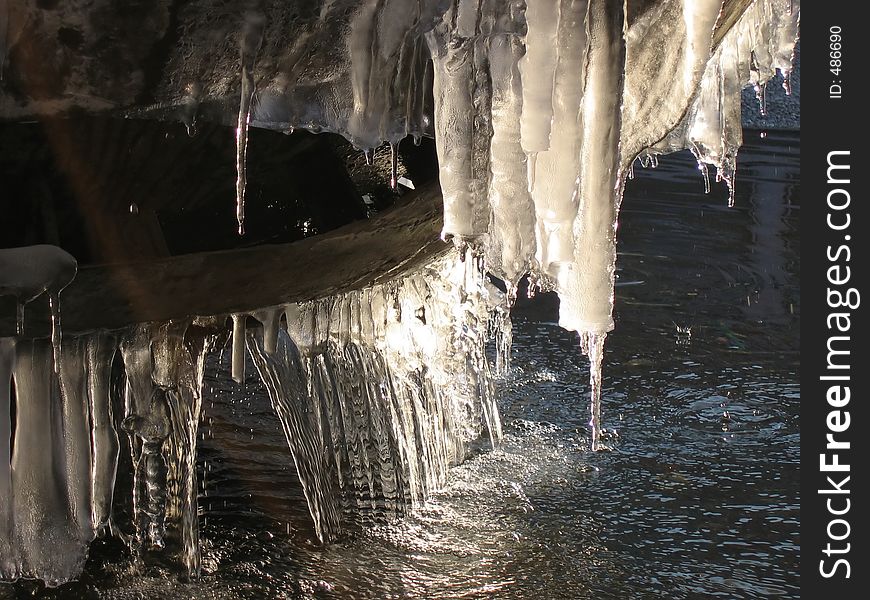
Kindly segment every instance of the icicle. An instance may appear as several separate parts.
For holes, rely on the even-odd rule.
[[[704,184],[704,190],[705,194],[709,194],[711,190],[708,165],[704,161],[700,151],[695,145],[692,145],[691,151],[697,162],[698,169],[701,173]]]
[[[687,41],[685,55],[683,62],[683,92],[690,95],[697,84],[700,67],[706,63],[710,56],[712,41],[712,31],[721,9],[722,0],[682,0],[682,11]]]
[[[439,174],[444,204],[444,223],[442,239],[453,239],[457,247],[473,243],[487,230],[489,219],[489,207],[486,196],[489,171],[489,112],[490,94],[484,71],[486,65],[483,41],[477,39],[477,4],[472,2],[457,2],[445,16],[443,22],[427,34],[427,40],[433,57],[436,146],[439,162]]]
[[[279,333],[276,350],[270,353],[265,350],[262,337],[249,331],[247,343],[259,374],[263,381],[272,404],[281,421],[314,523],[317,537],[324,542],[339,531],[340,517],[333,495],[331,479],[324,461],[322,428],[314,428],[309,420],[310,409],[305,405],[312,400],[308,398],[308,387],[302,375],[302,368],[292,342],[283,332]]]
[[[166,523],[166,496],[168,467],[164,451],[164,445],[171,432],[171,426],[167,401],[167,390],[155,385],[143,411],[132,414],[123,420],[122,427],[131,437],[135,436],[139,443],[138,451],[134,457],[134,480],[133,497],[134,523],[136,531],[136,546],[133,551],[141,553],[147,542],[149,549],[162,549],[165,544],[164,539]]]
[[[236,167],[237,171],[236,192],[236,199],[237,203],[236,212],[240,235],[244,235],[246,171],[246,155],[252,102],[255,93],[254,68],[256,57],[262,42],[266,21],[265,17],[262,13],[250,11],[245,14],[245,21],[240,44],[241,79],[241,94],[236,132]]]
[[[526,52],[519,64],[519,69],[522,79],[522,117],[520,123],[522,149],[528,153],[539,152],[549,149],[553,110],[552,102],[555,71],[557,60],[557,29],[559,25],[559,0],[536,0],[528,3],[525,14],[528,27],[525,39]]]
[[[231,376],[236,383],[243,383],[245,376],[245,327],[246,315],[234,314],[232,317],[233,324],[232,339],[232,359]]]
[[[15,340],[11,338],[0,338],[0,580],[11,580],[18,576],[17,560],[13,553],[13,498],[10,448],[12,430],[11,415],[12,387],[11,382],[16,360]]]
[[[79,528],[81,537],[87,540],[92,539],[95,533],[92,524],[92,470],[91,466],[92,446],[90,404],[88,396],[88,385],[87,338],[77,337],[66,341],[62,347],[64,358],[60,368],[61,414],[62,415],[65,465],[68,482],[68,496],[72,515]]]
[[[442,238],[446,240],[455,237],[460,241],[474,238],[479,232],[474,226],[475,201],[470,186],[471,181],[473,114],[471,88],[472,76],[472,57],[467,49],[453,50],[447,48],[445,56],[435,58],[435,102],[436,144],[438,153],[440,180],[444,202],[444,223]]]
[[[112,364],[115,353],[115,340],[109,335],[98,333],[89,338],[87,344],[87,381],[92,433],[92,524],[94,531],[100,533],[110,522],[112,511],[113,497],[120,446],[114,418],[110,393]]]
[[[121,344],[127,377],[126,400],[126,417],[121,425],[130,435],[131,453],[134,464],[133,495],[133,517],[136,533],[131,545],[134,556],[140,564],[144,550],[161,550],[169,537],[164,533],[171,528],[173,532],[172,539],[181,540],[180,557],[188,576],[198,576],[200,565],[197,510],[196,456],[195,449],[201,402],[201,390],[205,354],[210,344],[210,339],[186,336],[188,322],[171,321],[155,326],[140,326],[133,330]]]
[[[282,307],[275,307],[256,311],[252,315],[255,319],[261,323],[263,327],[263,342],[265,351],[269,354],[274,354],[277,347],[278,333],[280,325],[280,318],[283,311]]]
[[[522,108],[521,84],[517,64],[522,52],[521,44],[512,34],[493,36],[490,42],[489,55],[489,67],[492,84],[492,103],[491,116],[493,133],[490,144],[490,170],[489,199],[491,206],[491,221],[486,257],[492,271],[513,284],[529,269],[535,252],[534,209],[528,189],[529,185],[523,164],[526,160],[519,139],[520,134],[519,125]]]
[[[503,300],[499,302],[494,310],[492,324],[494,328],[493,336],[495,340],[496,353],[495,374],[503,377],[509,374],[511,366],[512,333],[511,310],[515,302],[517,294],[516,286],[510,283],[506,283],[506,291],[503,296]]]
[[[583,332],[581,336],[581,348],[584,354],[589,358],[590,366],[590,419],[589,423],[591,436],[591,450],[596,451],[608,449],[601,444],[601,391],[602,363],[606,333],[591,333]]]
[[[75,437],[71,430],[66,438],[57,374],[52,369],[53,357],[52,346],[43,340],[21,340],[16,343],[14,370],[17,409],[14,448],[11,464],[11,478],[13,521],[13,543],[18,551],[14,553],[19,577],[40,578],[51,587],[76,576],[82,569],[90,536],[84,535],[75,517],[76,508],[70,505],[70,486],[79,487],[82,482],[73,480],[60,465],[65,465],[67,444],[87,444],[89,440]]]
[[[371,148],[367,148],[363,150],[363,152],[365,160],[367,166],[371,166],[373,164],[373,160],[372,156],[373,152]]]
[[[393,191],[397,191],[398,179],[397,173],[398,169],[398,143],[389,143],[391,155],[391,166],[390,187]]]
[[[55,373],[59,373],[60,368],[61,348],[62,335],[60,306],[59,297],[60,292],[55,293],[49,292],[48,296],[51,319],[51,340],[53,351],[53,368]]]
[[[196,478],[196,445],[201,406],[203,378],[206,354],[214,338],[188,333],[188,322],[169,322],[161,328],[161,334],[154,343],[154,380],[164,392],[170,416],[171,432],[167,440],[168,480],[172,483],[167,488],[166,514],[167,524],[171,524],[177,531],[182,543],[181,559],[189,578],[198,576],[201,568],[197,499],[198,495],[198,486]]]
[[[558,59],[556,64],[552,103],[553,126],[548,150],[536,155],[536,177],[532,189],[536,215],[538,244],[537,258],[543,272],[551,276],[556,276],[561,265],[572,262],[575,243],[573,225],[577,213],[579,198],[576,192],[581,153],[581,104],[583,100],[587,38],[584,24],[587,12],[587,0],[562,0],[558,30]]]
[[[613,314],[617,215],[623,187],[619,152],[620,106],[611,99],[620,97],[622,89],[623,49],[622,31],[623,23],[622,7],[607,0],[590,0],[587,26],[590,43],[587,53],[586,85],[582,105],[582,127],[579,200],[579,209],[574,226],[575,246],[573,264],[559,272],[559,291],[562,302],[560,309],[560,324],[569,330],[602,334],[613,329]]]

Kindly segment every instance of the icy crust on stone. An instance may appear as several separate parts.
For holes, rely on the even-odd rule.
[[[159,97],[175,98],[179,119],[191,127],[201,106],[213,116],[237,108],[237,211],[240,227],[244,218],[245,156],[248,125],[290,131],[296,128],[340,133],[365,152],[387,141],[394,149],[403,138],[435,134],[444,204],[443,238],[484,247],[489,268],[512,285],[527,271],[546,286],[557,289],[565,302],[564,326],[581,331],[607,331],[611,325],[614,230],[622,184],[636,158],[689,147],[696,155],[703,175],[714,165],[717,179],[732,185],[736,155],[741,139],[737,90],[753,84],[763,104],[764,83],[778,70],[788,71],[799,20],[799,1],[761,0],[739,5],[718,0],[663,0],[622,3],[605,0],[343,0],[289,3],[263,0],[240,4],[206,0],[179,8],[179,50],[172,55]]]
[[[403,138],[435,134],[444,207],[443,238],[485,248],[488,267],[512,286],[525,273],[560,293],[565,307],[560,321],[571,330],[605,332],[611,325],[616,220],[623,182],[636,158],[689,147],[695,154],[705,178],[710,164],[716,168],[716,178],[733,187],[736,152],[741,140],[738,89],[753,84],[763,104],[764,83],[777,69],[788,70],[799,19],[799,1],[759,0],[743,5],[716,0],[664,0],[621,3],[608,0],[346,0],[290,3],[262,0],[243,4],[205,0],[179,8],[179,49],[171,57],[167,70],[174,78],[161,83],[160,97],[174,98],[178,118],[191,128],[201,107],[221,116],[237,108],[237,217],[243,230],[247,127],[256,126],[288,131],[298,128],[339,132],[365,153],[387,141],[394,151]]]
[[[256,91],[249,113],[250,125],[287,131],[297,128],[340,133],[361,149],[377,148],[385,141],[396,143],[409,135],[419,137],[431,132],[431,109],[423,109],[432,77],[423,33],[431,30],[448,5],[447,0],[346,0],[285,2],[277,0],[256,0],[249,2],[202,0],[178,8],[179,36],[177,51],[173,52],[166,69],[173,77],[161,82],[157,95],[182,108],[177,116],[188,124],[199,110],[213,116],[225,115],[232,99],[239,99],[240,80],[249,82]],[[252,28],[262,38],[262,44],[252,44]]]
[[[61,324],[60,293],[70,284],[77,274],[78,265],[74,257],[59,247],[51,245],[36,245],[24,247],[0,249],[0,296],[8,295],[15,297],[17,308],[17,335],[23,335],[25,328],[25,317],[26,305],[44,294],[47,296],[51,317],[52,331],[51,336],[54,358],[53,365],[54,371],[58,369],[58,359],[62,333]]]
[[[77,262],[74,257],[57,246],[47,245],[36,245],[24,247],[0,249],[0,296],[8,295],[15,297],[19,304],[27,304],[43,294],[50,296],[59,296],[60,292],[74,279],[77,273]]]
[[[469,254],[464,261],[452,254],[393,282],[306,303],[263,308],[232,316],[232,329],[225,329],[226,316],[136,325],[125,330],[66,337],[60,348],[58,374],[54,370],[50,341],[0,338],[0,579],[37,578],[53,586],[76,577],[83,567],[90,542],[99,535],[114,534],[128,543],[135,567],[143,568],[146,555],[161,552],[173,557],[183,574],[196,576],[201,565],[197,503],[196,444],[202,404],[202,385],[206,353],[228,339],[232,352],[232,376],[242,382],[247,351],[282,423],[318,536],[324,541],[334,538],[346,520],[379,521],[400,515],[445,482],[448,467],[466,458],[467,446],[485,431],[495,445],[502,434],[485,347],[488,333],[501,332],[505,321],[490,314],[503,300],[485,277],[482,260]],[[130,464],[131,485],[122,488],[115,482],[121,464]],[[14,428],[10,419],[12,402],[16,406]]]

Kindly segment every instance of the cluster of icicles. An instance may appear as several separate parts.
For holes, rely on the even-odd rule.
[[[231,316],[232,377],[242,380],[247,350],[281,421],[319,539],[327,540],[339,532],[344,518],[366,514],[377,520],[400,515],[444,482],[448,467],[466,458],[467,444],[487,431],[494,445],[502,434],[485,347],[488,332],[510,325],[498,311],[500,293],[488,283],[480,260],[451,255],[397,281],[306,303],[283,305]],[[141,325],[125,330],[64,337],[56,363],[49,340],[0,339],[0,579],[39,578],[52,585],[74,578],[83,568],[89,543],[97,536],[112,533],[126,542],[137,565],[153,552],[171,553],[190,576],[200,571],[197,506],[196,445],[202,402],[202,385],[206,353],[227,343],[226,316]],[[133,477],[128,487],[116,482],[125,480],[125,468]],[[9,420],[14,401],[15,423]]]
[[[469,247],[484,255],[489,270],[507,283],[510,303],[520,277],[529,274],[537,287],[555,290],[561,299],[560,325],[577,332],[592,367],[592,448],[599,448],[599,386],[604,337],[613,327],[617,216],[626,180],[632,176],[634,162],[655,166],[658,154],[691,148],[709,191],[709,165],[716,168],[716,180],[726,182],[732,203],[737,151],[742,142],[741,89],[753,84],[764,109],[764,84],[780,69],[787,85],[799,23],[799,0],[753,0],[733,24],[719,20],[738,16],[724,11],[723,0],[669,0],[626,4],[611,0],[503,0],[407,2],[396,0],[348,12],[345,88],[330,82],[328,102],[307,98],[302,113],[286,104],[305,92],[286,71],[264,72],[260,89],[254,84],[255,59],[270,25],[264,12],[248,12],[241,36],[241,99],[237,127],[237,213],[241,232],[244,218],[245,156],[249,123],[291,131],[296,126],[339,132],[360,148],[369,149],[387,141],[392,149],[394,187],[397,144],[409,134],[417,139],[434,124],[444,205],[443,239],[452,239],[462,253]],[[423,98],[430,78],[434,97],[431,120]],[[331,102],[346,110],[330,110]]]
[[[405,137],[435,133],[444,201],[444,239],[452,239],[460,251],[399,281],[304,304],[258,309],[232,316],[232,377],[242,380],[247,347],[285,431],[318,535],[325,540],[340,528],[344,507],[394,514],[442,482],[448,466],[464,457],[465,443],[479,435],[482,422],[495,441],[501,433],[484,346],[488,329],[499,333],[502,366],[509,346],[509,311],[520,278],[528,272],[537,286],[559,292],[561,325],[577,332],[591,365],[593,448],[599,448],[599,400],[604,339],[613,326],[617,212],[634,160],[654,161],[657,154],[689,147],[706,177],[708,164],[732,189],[736,152],[741,142],[740,89],[754,84],[762,101],[764,83],[778,69],[788,74],[799,18],[798,0],[754,0],[718,41],[715,37],[723,0],[667,0],[636,4],[608,0],[444,1],[391,0],[348,9],[341,3],[325,3],[322,15],[342,11],[347,52],[332,58],[350,74],[304,83],[306,45],[326,34],[316,26],[294,43],[291,54],[269,78],[257,71],[259,54],[275,55],[274,23],[256,9],[246,16],[241,38],[241,101],[237,125],[237,209],[240,231],[244,222],[245,158],[249,125],[289,130],[296,126],[341,133],[363,150],[388,142],[394,147]],[[0,339],[0,578],[34,577],[56,584],[81,571],[90,540],[108,530],[126,540],[137,562],[149,551],[174,552],[191,576],[199,571],[195,445],[201,408],[204,356],[225,337],[221,318],[140,325],[123,332],[100,332],[54,341],[57,357],[47,340]],[[190,83],[180,104],[184,121],[193,128],[204,86]],[[132,488],[121,493],[114,482],[123,458],[131,462]],[[505,281],[508,293],[496,300],[486,283],[484,268]],[[426,89],[434,90],[431,118],[426,111]],[[638,15],[625,14],[626,6],[643,8]],[[10,417],[12,400],[16,411],[14,434]]]

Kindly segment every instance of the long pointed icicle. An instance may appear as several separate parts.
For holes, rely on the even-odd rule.
[[[11,414],[12,388],[11,383],[16,357],[15,349],[16,341],[12,338],[0,338],[0,579],[7,580],[15,578],[17,574],[17,566],[13,553],[13,527],[11,458],[10,454],[12,429]]]
[[[604,449],[600,442],[602,433],[601,420],[602,365],[606,333],[583,333],[581,337],[581,348],[584,354],[589,358],[590,366],[590,419],[589,423],[591,442],[591,450],[596,451]]]
[[[398,183],[398,177],[397,173],[398,169],[398,143],[391,143],[389,144],[391,155],[391,172],[389,185],[391,190],[396,191]]]
[[[571,269],[562,269],[559,273],[560,294],[563,299],[560,309],[560,324],[565,328],[576,331],[589,342],[584,345],[590,360],[592,431],[592,450],[599,450],[600,412],[600,373],[604,337],[613,327],[612,315],[614,300],[617,216],[623,189],[619,148],[621,104],[612,100],[622,96],[625,51],[623,35],[623,7],[607,0],[590,0],[587,21],[588,40],[586,82],[582,105],[581,151],[579,199],[580,205],[574,228],[575,241],[574,261]]]
[[[241,96],[236,131],[236,167],[237,171],[236,192],[236,212],[239,236],[244,234],[246,173],[246,157],[252,101],[255,93],[254,68],[256,57],[262,42],[266,21],[265,17],[262,13],[252,11],[245,14],[245,22],[240,45],[241,77]]]
[[[48,299],[51,318],[51,340],[53,351],[53,368],[55,373],[60,373],[60,366],[62,335],[60,299],[60,291],[55,293],[51,292],[48,293]]]

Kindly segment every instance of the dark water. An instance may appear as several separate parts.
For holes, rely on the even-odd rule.
[[[281,427],[253,378],[241,389],[213,367],[207,377],[200,455],[204,493],[200,500],[205,576],[186,584],[154,565],[146,575],[131,576],[124,565],[106,559],[116,549],[98,545],[81,582],[47,594],[60,597],[155,598],[499,598],[533,599],[738,598],[798,598],[799,526],[799,138],[790,134],[749,132],[740,157],[735,208],[728,209],[724,183],[705,196],[703,182],[689,154],[663,158],[657,170],[636,169],[621,210],[616,330],[608,337],[604,367],[603,424],[610,432],[610,452],[589,453],[587,364],[575,336],[557,327],[557,300],[548,294],[520,302],[515,311],[514,372],[500,383],[505,440],[494,453],[482,445],[469,460],[452,470],[447,487],[399,522],[358,527],[327,547],[317,543]],[[36,588],[0,586],[0,597]]]

